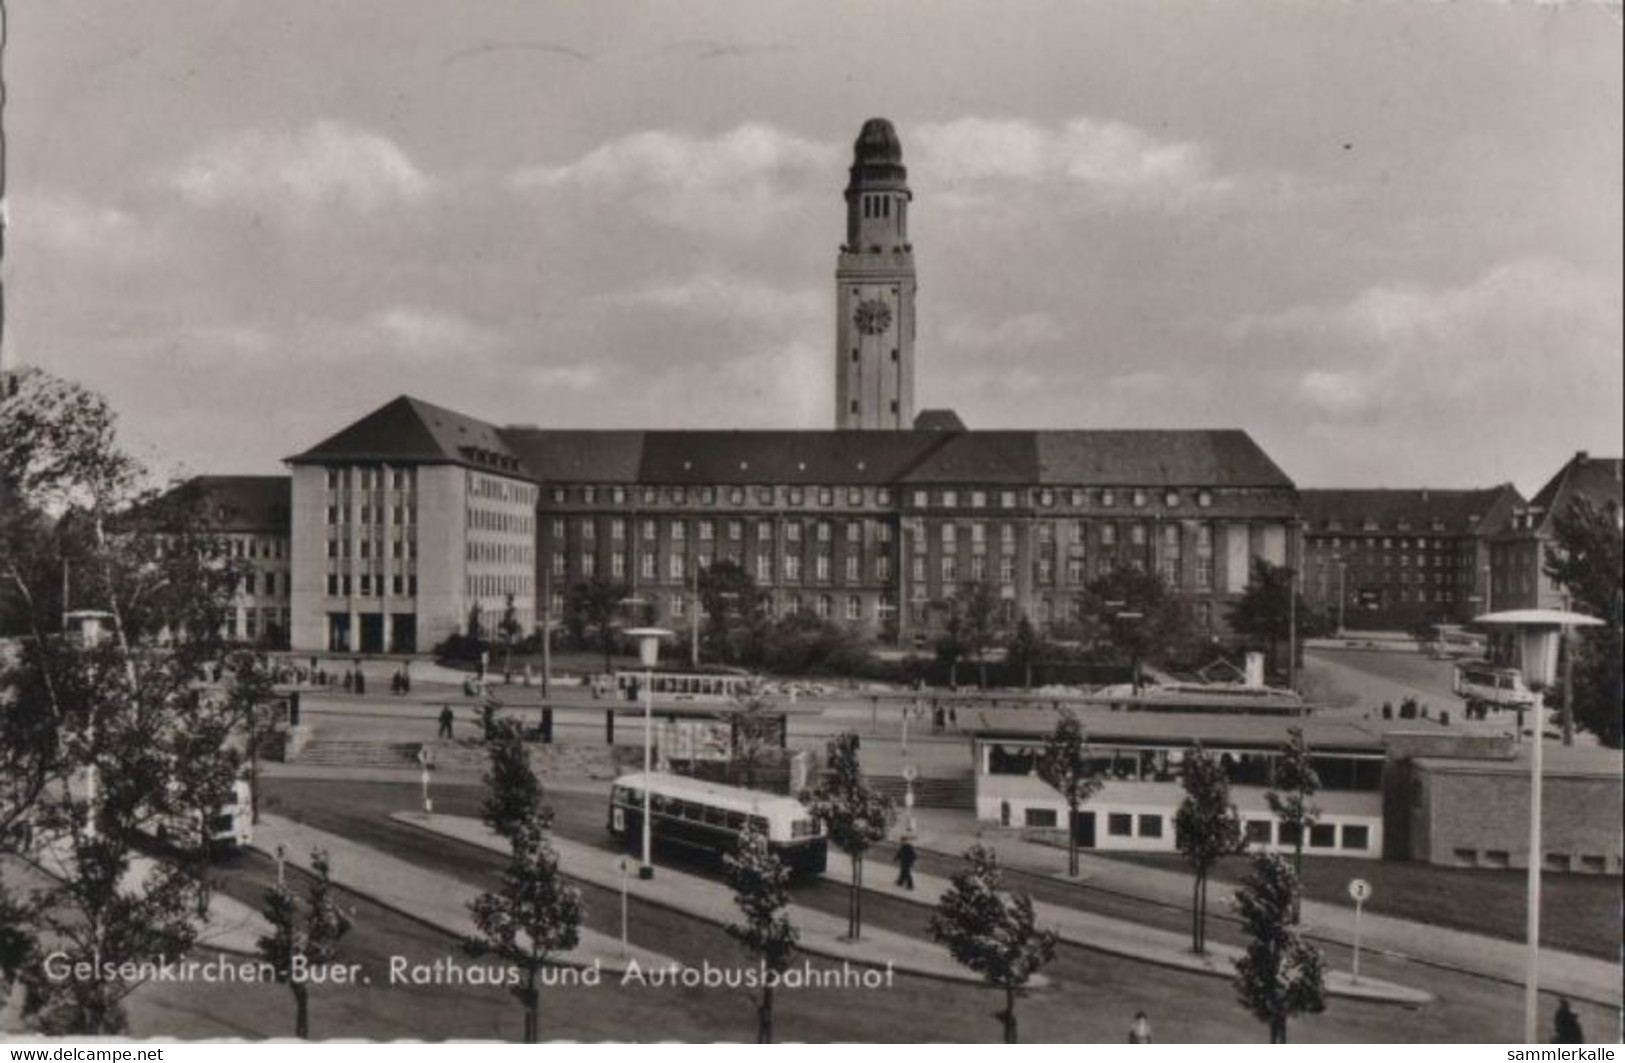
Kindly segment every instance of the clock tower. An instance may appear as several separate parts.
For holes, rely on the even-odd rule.
[[[915,273],[907,226],[908,207],[911,197],[899,139],[890,121],[875,117],[865,122],[855,143],[849,183],[845,191],[848,225],[836,272],[836,427],[840,429],[906,429],[912,425],[914,400]]]

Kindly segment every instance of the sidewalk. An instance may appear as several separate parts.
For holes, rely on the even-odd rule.
[[[1525,949],[1521,943],[1366,912],[1361,919],[1361,948],[1522,985],[1525,971]],[[917,847],[956,856],[976,843],[992,847],[1006,866],[1065,882],[1065,850],[1034,843],[983,825],[961,813],[916,808]],[[1614,963],[1543,947],[1541,951],[1541,989],[1615,1008],[1621,1004],[1620,968]],[[1090,885],[1183,908],[1189,906],[1192,880],[1185,873],[1117,862],[1083,853],[1081,878]],[[1353,942],[1353,908],[1305,900],[1301,912],[1304,929],[1313,937],[1346,946]]]
[[[1187,935],[1148,927],[1141,924],[1037,901],[1032,905],[1039,924],[1056,932],[1063,941],[1093,950],[1201,974],[1230,978],[1235,974],[1234,961],[1243,950],[1220,943],[1209,943],[1207,954],[1199,956],[1191,952]],[[1328,969],[1326,985],[1330,995],[1418,1007],[1433,1000],[1426,991],[1367,977],[1354,982],[1348,972]],[[950,884],[946,878],[915,872],[915,890],[899,887],[888,874],[877,874],[866,889],[920,905],[935,906]],[[824,877],[847,886],[850,882],[850,863],[832,852],[831,867]]]
[[[340,836],[267,814],[256,829],[253,847],[273,857],[278,843],[284,844],[289,864],[308,872],[312,849],[325,849],[330,856],[332,882],[397,912],[462,938],[476,933],[468,905],[481,892],[476,887]],[[624,971],[630,959],[645,969],[681,966],[670,957],[635,945],[625,954],[619,939],[582,927],[578,946],[560,958],[561,963],[582,968],[599,964],[606,971]]]
[[[791,904],[788,914],[800,934],[799,947],[803,952],[871,967],[887,968],[949,980],[980,983],[980,977],[955,963],[939,945],[873,927],[864,927],[860,941],[847,941],[845,918]],[[652,881],[639,880],[635,875],[626,876],[624,884],[630,896],[715,924],[727,926],[741,917],[725,885],[661,865]],[[554,836],[550,840],[559,855],[561,868],[572,877],[606,889],[620,890],[624,883],[619,867],[623,859],[635,865],[635,859]],[[394,813],[397,821],[483,848],[506,851],[506,844],[480,821],[466,817]]]

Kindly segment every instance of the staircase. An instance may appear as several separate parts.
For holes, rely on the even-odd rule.
[[[418,753],[423,743],[340,737],[316,737],[297,756],[297,763],[308,765],[361,768],[417,769]],[[611,779],[617,772],[611,750],[606,747],[565,746],[532,744],[530,750],[533,765],[541,776],[583,776],[594,779]],[[483,772],[489,764],[489,757],[484,745],[477,743],[435,741],[428,744],[437,770]]]
[[[919,777],[914,780],[913,789],[916,807],[944,809],[975,810],[975,776],[967,774],[950,777]],[[882,775],[868,777],[867,781],[874,790],[890,798],[899,809],[903,807],[908,785],[901,776]]]

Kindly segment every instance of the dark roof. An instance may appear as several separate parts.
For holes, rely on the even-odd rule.
[[[1595,458],[1583,451],[1576,454],[1536,495],[1529,503],[1529,509],[1536,514],[1539,530],[1545,532],[1553,518],[1564,511],[1577,498],[1584,497],[1599,505],[1611,502],[1618,506],[1622,500],[1622,463],[1620,458]]]
[[[1145,713],[1091,709],[1075,712],[1091,744],[1109,744],[1117,740],[1187,746],[1198,741],[1210,747],[1239,746],[1255,748],[1278,747],[1287,741],[1291,727],[1301,728],[1311,749],[1375,753],[1384,752],[1382,734],[1353,721],[1318,718],[1230,714],[1157,712]],[[1052,733],[1059,715],[1049,707],[1033,706],[1021,709],[995,709],[978,712],[972,733],[982,738],[1040,739]]]
[[[285,476],[198,476],[179,483],[132,514],[138,522],[146,514],[154,514],[166,506],[193,500],[207,506],[218,530],[224,532],[266,532],[288,534],[291,522],[291,477]]]
[[[1500,528],[1523,498],[1510,483],[1479,489],[1300,489],[1302,515],[1309,533],[1376,531],[1388,533],[1396,531],[1493,534]]]
[[[865,122],[854,144],[853,162],[849,170],[849,184],[845,193],[850,196],[858,189],[893,189],[906,190],[907,171],[902,162],[902,148],[900,139],[892,123],[883,118],[871,118]]]
[[[403,395],[290,460],[296,464],[353,461],[447,462],[496,469],[543,482],[682,484],[978,484],[1173,487],[1209,486],[1292,489],[1292,482],[1244,431],[1232,430],[963,431],[923,430],[885,431],[557,430],[518,426],[501,428]]]

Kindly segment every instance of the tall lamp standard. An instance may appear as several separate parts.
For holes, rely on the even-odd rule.
[[[1477,617],[1475,623],[1506,628],[1514,640],[1524,681],[1535,695],[1533,736],[1530,748],[1530,815],[1527,889],[1526,970],[1524,1024],[1524,1041],[1531,1044],[1537,1040],[1542,849],[1542,783],[1545,712],[1544,692],[1553,680],[1557,665],[1558,649],[1567,628],[1602,624],[1594,617],[1565,611],[1533,609],[1490,613]]]
[[[640,879],[653,879],[651,820],[652,730],[653,693],[652,688],[652,673],[658,658],[661,639],[672,635],[672,631],[651,627],[626,629],[625,634],[638,641],[640,660],[644,670],[644,761],[643,806],[641,830],[642,856],[638,874]]]

